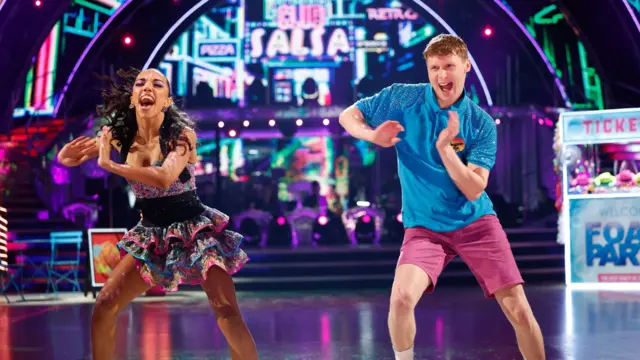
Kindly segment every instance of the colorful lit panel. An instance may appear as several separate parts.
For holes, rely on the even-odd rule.
[[[563,15],[555,4],[544,6],[536,12],[524,23],[520,20],[513,8],[504,0],[494,0],[495,4],[503,10],[520,29],[530,42],[546,65],[548,70],[554,78],[555,84],[563,99],[567,108],[574,109],[604,109],[604,100],[601,82],[600,78],[595,69],[590,63],[583,45],[576,34],[566,21]]]
[[[119,0],[74,0],[70,7],[63,15],[60,21],[56,22],[49,34],[41,46],[27,74],[21,103],[14,111],[14,117],[21,117],[29,114],[52,115],[57,101],[56,96],[63,86],[72,69],[63,64],[75,63],[81,52],[90,42],[106,22],[124,2]]]

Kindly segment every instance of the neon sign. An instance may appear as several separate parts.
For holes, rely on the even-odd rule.
[[[203,43],[199,44],[199,53],[198,51],[200,57],[235,57],[237,53],[236,44],[229,42],[222,43]]]
[[[283,29],[277,29],[270,34],[265,46],[263,41],[266,33],[265,29],[258,28],[251,32],[250,39],[251,46],[250,55],[254,58],[259,58],[264,56],[272,58],[278,55],[309,56],[307,55],[318,57],[324,54],[331,57],[338,55],[340,53],[347,55],[351,52],[351,47],[346,29],[340,28],[336,28],[331,31],[329,36],[324,36],[328,33],[323,28],[315,29],[310,32],[308,37],[311,44],[310,48],[305,45],[305,32],[301,29],[294,29],[289,36]],[[325,50],[325,42],[327,45]]]
[[[411,9],[391,8],[366,8],[367,14],[369,20],[387,21],[388,20],[401,20],[405,21],[410,20],[418,20],[418,14]]]
[[[299,29],[303,29],[307,30],[311,29],[324,27],[326,24],[326,9],[322,6],[318,4],[313,4],[309,5],[282,5],[277,8],[276,15],[276,21],[278,28],[286,30]]]
[[[306,57],[310,56],[317,58],[327,57],[332,58],[342,55],[349,56],[353,52],[352,30],[347,27],[332,24],[327,22],[327,11],[324,6],[317,4],[296,5],[282,4],[276,10],[275,30],[263,27],[255,27],[249,33],[245,47],[249,56],[249,61],[260,59],[270,59],[280,56]],[[348,25],[349,21],[341,21],[340,25]]]

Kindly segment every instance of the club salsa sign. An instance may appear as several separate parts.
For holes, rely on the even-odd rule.
[[[328,21],[327,8],[321,4],[282,4],[275,9],[275,22],[263,23],[248,23],[248,34],[245,46],[249,62],[257,62],[279,58],[296,58],[303,59],[314,58],[318,60],[335,60],[352,55],[354,49],[353,40],[353,26],[349,20]]]

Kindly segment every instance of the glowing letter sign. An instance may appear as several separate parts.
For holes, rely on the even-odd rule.
[[[408,9],[404,10],[399,8],[367,8],[367,15],[369,20],[377,20],[381,21],[392,20],[415,20],[418,18],[418,14],[413,11],[414,10]]]
[[[236,57],[236,45],[233,43],[204,43],[199,45],[199,57]]]
[[[270,59],[281,56],[292,57],[306,57],[311,56],[317,58],[325,56],[331,58],[343,55],[350,55],[353,47],[350,41],[349,32],[345,27],[332,26],[327,23],[327,10],[320,4],[295,5],[285,4],[278,7],[276,13],[276,28],[272,29],[259,27],[252,29],[247,40],[249,53],[252,60],[263,58]]]
[[[296,28],[308,30],[325,26],[326,22],[326,10],[323,6],[316,4],[310,5],[301,5],[297,6],[293,5],[282,5],[277,8],[277,24],[280,29],[289,30],[296,29]]]

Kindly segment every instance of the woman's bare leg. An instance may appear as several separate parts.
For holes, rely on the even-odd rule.
[[[111,360],[113,357],[115,342],[116,320],[117,314],[139,295],[151,288],[141,277],[136,268],[136,260],[128,253],[120,262],[112,272],[109,278],[101,290],[97,298],[93,311],[91,325],[91,333],[93,360]]]
[[[232,357],[232,360],[257,360],[258,358],[256,346],[251,334],[243,319],[237,302],[234,285],[231,276],[217,266],[212,266],[208,271],[207,276],[207,280],[201,284],[208,297],[210,305],[213,309],[219,327],[228,342]]]

